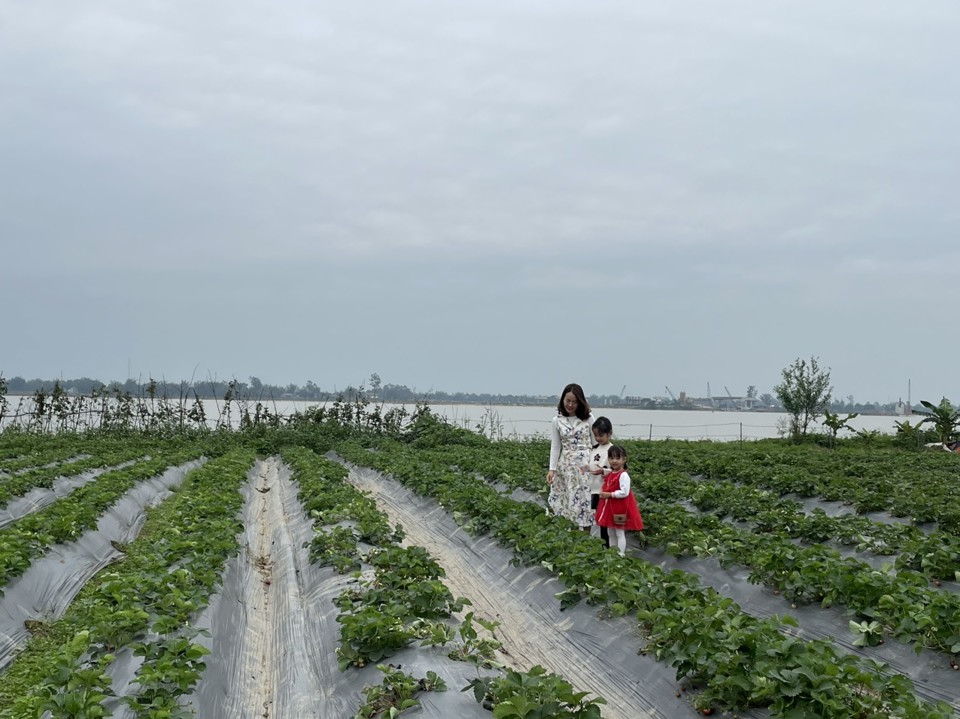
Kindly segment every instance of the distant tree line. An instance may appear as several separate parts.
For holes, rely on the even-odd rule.
[[[455,393],[429,390],[425,392],[403,385],[380,382],[378,375],[372,375],[370,385],[348,386],[343,389],[323,389],[309,379],[303,386],[295,384],[277,385],[262,382],[258,377],[250,376],[247,381],[210,379],[189,382],[183,381],[175,383],[162,380],[129,379],[124,382],[112,381],[107,383],[87,377],[68,379],[27,379],[17,376],[4,380],[6,392],[10,395],[32,395],[39,391],[49,393],[57,386],[70,395],[80,396],[126,394],[136,397],[221,399],[229,393],[232,398],[260,401],[294,400],[323,402],[341,399],[353,402],[359,399],[375,402],[410,404],[422,401],[438,403],[519,404],[553,404],[557,398],[514,394],[470,393]]]

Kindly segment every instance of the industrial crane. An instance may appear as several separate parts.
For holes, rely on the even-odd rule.
[[[739,407],[736,399],[729,390],[725,384],[724,388],[727,393],[730,400],[731,409],[737,410]]]
[[[676,397],[667,385],[665,388],[668,394],[675,403],[678,401]]]

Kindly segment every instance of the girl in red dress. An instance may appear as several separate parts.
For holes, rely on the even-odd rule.
[[[610,546],[613,547],[615,543],[622,557],[626,552],[626,530],[641,530],[645,527],[630,485],[630,477],[626,470],[626,451],[621,447],[613,444],[608,451],[607,457],[610,473],[604,476],[599,502],[596,512],[596,521],[599,526],[607,528],[610,535]]]

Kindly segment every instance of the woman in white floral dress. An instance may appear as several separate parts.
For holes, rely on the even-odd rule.
[[[593,513],[591,509],[590,476],[582,469],[589,464],[590,453],[594,440],[592,429],[594,420],[582,388],[577,384],[571,383],[566,386],[560,396],[556,414],[551,423],[551,448],[547,481],[550,486],[548,498],[548,508],[555,514],[566,518],[588,532],[593,522]]]

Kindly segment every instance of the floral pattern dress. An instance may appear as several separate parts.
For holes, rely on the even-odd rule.
[[[552,430],[554,444],[559,440],[559,452],[553,481],[548,494],[548,507],[554,514],[567,518],[579,527],[589,527],[593,522],[593,511],[591,507],[591,475],[581,471],[581,467],[589,464],[593,442],[592,426],[594,419],[592,415],[586,420],[581,420],[577,417],[557,415],[553,420]]]

